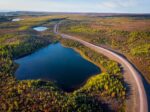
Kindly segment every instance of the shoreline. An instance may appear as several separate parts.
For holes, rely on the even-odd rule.
[[[85,57],[84,53],[81,53],[83,52],[79,50],[79,49],[71,47],[66,46],[62,43],[61,42],[60,40],[59,42],[56,43],[60,43],[63,47],[72,49],[73,50],[79,54],[82,58],[88,61],[93,64],[99,68],[99,71],[96,73],[90,74],[92,75],[84,80],[86,81],[84,81],[80,84],[74,87],[64,90],[58,85],[57,85],[56,81],[51,80],[37,79],[24,79],[27,80],[36,80],[34,81],[40,80],[46,82],[51,82],[55,84],[59,89],[66,93],[71,93],[78,90],[84,86],[90,78],[94,76],[99,75],[105,71],[100,67],[100,65],[91,60],[86,56]],[[15,76],[16,69],[17,70],[20,65],[15,62],[15,60],[20,59],[18,58],[23,58],[24,57],[32,54],[32,53],[37,51],[52,44],[57,44],[55,43],[51,43],[49,44],[44,46],[40,48],[39,48],[32,52],[21,56],[16,58],[17,59],[12,60],[15,66],[15,71],[14,69],[13,77],[17,78]],[[23,80],[15,79],[19,81],[25,81]]]

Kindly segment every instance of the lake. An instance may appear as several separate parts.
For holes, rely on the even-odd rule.
[[[34,27],[33,29],[36,31],[40,32],[44,31],[48,29],[47,27],[43,27],[39,26],[40,27]]]
[[[19,68],[16,70],[15,75],[17,79],[22,80],[35,79],[39,79],[53,81],[57,84],[58,88],[59,87],[65,91],[71,91],[75,89],[77,89],[91,76],[100,73],[100,71],[99,67],[98,67],[92,63],[84,59],[81,55],[71,48],[69,48],[63,47],[60,43],[56,43],[54,44],[50,44],[50,45],[35,52],[29,55],[19,59],[15,60],[16,63],[19,64]]]

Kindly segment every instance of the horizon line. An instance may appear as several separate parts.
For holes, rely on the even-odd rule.
[[[0,12],[6,12],[4,13],[13,12],[32,12],[39,13],[37,12],[42,13],[84,13],[82,14],[86,13],[90,13],[93,14],[91,13],[102,14],[150,14],[150,12],[145,12],[141,13],[140,11],[140,13],[136,12],[91,12],[93,11],[89,12],[91,11],[87,12],[83,12],[85,11],[77,12],[79,11],[75,12],[68,11],[64,12],[66,11],[63,12],[59,11],[61,12],[55,11],[39,11],[25,10],[11,10],[13,11],[9,10],[0,10]]]

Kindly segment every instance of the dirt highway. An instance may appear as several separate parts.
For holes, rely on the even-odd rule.
[[[126,107],[127,105],[126,111],[129,112],[148,112],[148,103],[146,94],[145,89],[143,84],[142,79],[140,75],[132,65],[123,57],[114,52],[102,47],[94,45],[90,43],[80,39],[73,36],[68,35],[66,34],[60,33],[58,32],[59,24],[61,23],[54,25],[54,33],[57,35],[59,35],[64,38],[71,39],[77,41],[90,48],[97,52],[102,54],[110,58],[111,59],[116,61],[121,64],[124,70],[124,76],[125,82],[127,82],[130,86],[130,93],[129,97],[126,101]]]

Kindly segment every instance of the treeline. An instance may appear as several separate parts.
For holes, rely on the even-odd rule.
[[[2,72],[9,73],[10,69],[14,67],[13,65],[13,61],[12,63],[13,59],[14,59],[24,56],[33,52],[36,50],[49,44],[49,43],[57,41],[56,40],[55,38],[52,42],[52,39],[51,37],[48,38],[51,38],[51,39],[47,40],[41,39],[43,38],[33,37],[28,37],[28,38],[23,41],[24,42],[19,42],[18,44],[18,42],[8,45],[10,44],[5,44],[0,46],[0,72]],[[13,72],[12,70],[11,73]]]

